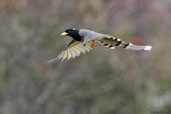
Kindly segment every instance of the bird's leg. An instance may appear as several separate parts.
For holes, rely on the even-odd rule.
[[[91,48],[94,48],[96,46],[96,42],[97,41],[93,40],[92,39]]]

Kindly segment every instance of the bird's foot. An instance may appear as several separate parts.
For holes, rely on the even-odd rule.
[[[96,46],[96,42],[97,41],[93,40],[92,39],[91,48],[94,48]]]

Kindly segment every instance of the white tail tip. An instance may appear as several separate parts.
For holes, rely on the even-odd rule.
[[[150,51],[152,48],[152,46],[143,46],[133,45],[132,43],[128,43],[130,44],[124,49],[134,50],[135,51],[145,50]]]
[[[146,46],[144,49],[144,50],[151,51],[152,47],[153,46]]]

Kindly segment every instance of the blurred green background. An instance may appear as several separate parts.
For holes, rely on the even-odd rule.
[[[154,114],[156,111],[171,114],[171,50],[171,19],[171,0],[87,0],[83,1],[79,0],[0,0],[0,114]],[[56,64],[46,64],[46,61],[55,57],[67,44],[72,39],[68,37],[61,38],[59,34],[66,29],[71,27],[78,28],[84,28],[116,36],[124,40],[143,45],[152,45],[153,48],[151,52],[146,51],[136,52],[120,49],[110,50],[102,46],[98,46],[92,51],[74,59]]]

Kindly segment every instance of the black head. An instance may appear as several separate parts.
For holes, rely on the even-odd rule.
[[[70,29],[64,30],[66,31],[62,33],[61,36],[69,36],[78,41],[81,41],[81,36],[79,34],[79,30],[78,30],[74,28]]]

